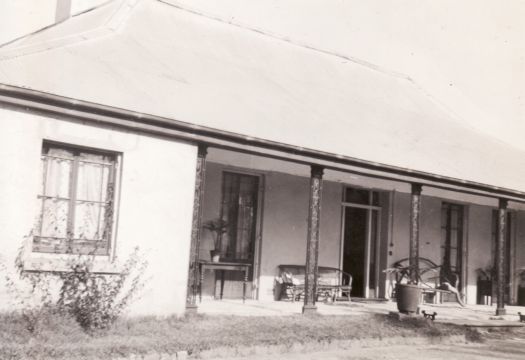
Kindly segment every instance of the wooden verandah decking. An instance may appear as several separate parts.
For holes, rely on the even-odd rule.
[[[516,326],[525,326],[525,323],[519,323],[518,311],[525,315],[525,306],[506,306],[507,314],[503,316],[493,316],[497,305],[468,305],[462,308],[459,304],[450,302],[442,304],[422,304],[420,309],[430,313],[437,312],[436,321],[470,326],[483,327]],[[225,299],[221,300],[203,299],[198,308],[198,314],[217,316],[292,316],[302,314],[302,303],[285,301],[266,301],[248,300],[243,304],[242,300]],[[396,303],[391,301],[380,302],[374,301],[353,301],[347,302],[325,303],[321,302],[317,303],[319,315],[330,316],[356,316],[380,314],[386,315],[392,312],[397,313]]]

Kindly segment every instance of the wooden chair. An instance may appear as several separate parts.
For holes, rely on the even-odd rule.
[[[433,302],[435,303],[439,295],[446,294],[453,294],[456,300],[461,306],[465,306],[458,288],[460,278],[458,274],[450,270],[450,267],[446,267],[442,265],[438,265],[426,258],[420,257],[418,266],[419,274],[418,285],[422,288],[423,295],[428,294],[432,295]],[[410,267],[408,258],[404,258],[394,263],[392,268],[385,270],[385,272],[394,274],[396,283],[408,282],[411,268]],[[395,290],[393,290],[392,297],[395,297]]]

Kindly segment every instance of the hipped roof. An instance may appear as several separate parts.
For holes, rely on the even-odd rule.
[[[407,77],[380,69],[346,57],[316,49],[184,10],[156,0],[116,1],[0,48],[0,82],[59,95],[159,116],[254,137],[369,161],[525,192],[525,154],[517,149],[462,126],[445,109],[430,98]]]

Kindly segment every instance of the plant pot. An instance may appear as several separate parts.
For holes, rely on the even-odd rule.
[[[212,262],[220,262],[220,255],[221,257],[220,251],[216,250],[211,250],[210,253],[210,257]]]
[[[396,295],[397,305],[399,312],[407,314],[414,314],[417,312],[421,297],[421,289],[417,285],[407,284],[396,284]]]

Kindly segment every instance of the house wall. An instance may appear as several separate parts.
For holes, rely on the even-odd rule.
[[[29,234],[39,210],[37,204],[37,195],[41,181],[40,167],[42,143],[44,139],[120,152],[122,153],[122,166],[115,249],[117,257],[124,260],[135,246],[139,246],[149,264],[144,277],[147,281],[139,299],[130,306],[130,314],[182,314],[184,310],[192,216],[196,157],[196,147],[192,145],[84,123],[67,121],[22,112],[0,109],[0,214],[1,243],[0,260],[9,272],[13,272],[14,259],[25,236]],[[27,266],[38,266],[46,270],[52,270],[67,255],[43,254],[25,252]],[[11,308],[12,295],[6,288],[4,281],[0,281],[0,308]],[[109,257],[97,257],[97,265],[107,269],[119,270]]]
[[[145,252],[150,264],[145,275],[148,279],[140,298],[130,308],[131,314],[181,314],[184,310],[195,174],[196,147],[190,144],[104,127],[46,117],[29,113],[0,109],[0,214],[1,243],[0,262],[11,274],[18,248],[30,232],[39,210],[36,199],[40,184],[40,158],[42,143],[44,139],[120,152],[122,156],[122,171],[115,254],[122,259],[137,245]],[[309,186],[309,177],[257,168],[257,162],[248,161],[248,165],[238,171],[249,171],[262,176],[262,226],[259,233],[261,244],[258,298],[263,300],[274,299],[274,279],[279,264],[301,264],[305,263]],[[455,193],[455,202],[463,202],[467,208],[466,227],[468,234],[467,302],[476,302],[476,269],[491,264],[491,212],[495,204],[494,200]],[[341,199],[344,184],[367,187],[372,185],[364,178],[336,173],[323,182],[319,265],[339,267],[341,232]],[[395,261],[408,256],[410,197],[405,188],[395,183],[385,183],[383,190],[392,190],[390,224],[384,223],[382,228],[390,229],[383,251],[388,267]],[[451,199],[450,193],[431,189],[422,199],[420,255],[440,264],[441,248],[441,209],[442,197]],[[203,216],[204,221],[218,217],[221,196],[222,169],[235,170],[232,166],[209,162],[207,166]],[[525,211],[516,211],[516,268],[525,266]],[[39,264],[43,270],[54,270],[54,264],[64,256],[44,254],[24,253],[27,264]],[[200,253],[201,258],[208,260],[212,242],[211,235],[204,230]],[[0,282],[0,308],[11,308],[11,295],[4,282]],[[106,269],[112,267],[112,258],[98,257],[98,264]],[[204,285],[205,294],[213,291],[213,279],[207,279],[208,283]],[[309,173],[306,166],[298,172]],[[382,278],[386,288],[389,279]]]

